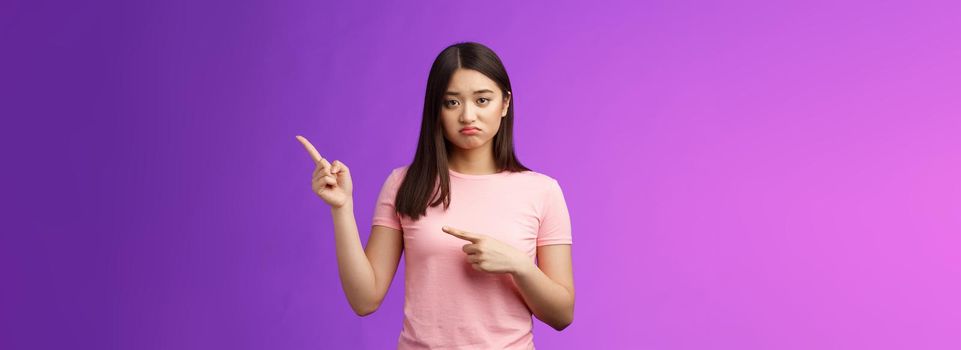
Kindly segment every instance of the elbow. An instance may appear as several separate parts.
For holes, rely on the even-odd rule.
[[[375,312],[377,310],[375,309],[366,309],[362,310],[358,309],[354,309],[355,314],[360,317],[364,317],[369,315]]]
[[[353,306],[351,307],[357,316],[364,317],[374,313],[379,308],[379,304],[367,304],[369,305]]]
[[[377,309],[378,308],[369,307],[367,308],[355,308],[354,310],[355,314],[361,317],[364,317],[374,313]]]
[[[557,331],[562,331],[565,329],[572,323],[573,319],[569,319],[561,322],[558,322],[551,325],[551,327]]]
[[[574,296],[573,291],[569,291],[570,293],[570,298],[565,311],[560,314],[553,322],[549,324],[552,328],[559,332],[562,331],[571,325],[574,319]]]
[[[551,327],[557,331],[561,331],[565,329],[572,324],[574,318],[574,314],[573,305],[571,305],[570,309],[559,319],[554,322]]]
[[[564,319],[558,320],[551,324],[550,325],[551,327],[557,331],[562,331],[572,324],[573,320],[573,315],[572,313],[568,315]]]
[[[552,324],[551,327],[552,328],[557,331],[559,332],[564,330],[564,328],[566,328],[572,324],[570,323],[574,320],[571,320],[571,321],[559,323]]]

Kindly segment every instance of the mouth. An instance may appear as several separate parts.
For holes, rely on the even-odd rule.
[[[468,127],[469,128],[464,128],[459,131],[461,134],[470,135],[476,134],[480,132],[480,130],[476,128]]]

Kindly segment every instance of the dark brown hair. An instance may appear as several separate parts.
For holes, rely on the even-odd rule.
[[[451,45],[441,51],[432,64],[428,77],[419,140],[413,161],[410,165],[395,197],[395,207],[397,212],[416,221],[420,216],[425,215],[428,204],[433,207],[443,203],[445,211],[449,206],[451,194],[448,161],[448,156],[453,146],[444,136],[440,115],[444,95],[454,71],[460,68],[476,70],[492,80],[498,85],[505,99],[511,90],[510,82],[506,71],[500,59],[490,48],[476,42],[463,42]],[[498,172],[504,171],[517,172],[530,170],[521,164],[514,153],[513,140],[513,122],[514,100],[512,95],[506,116],[500,119],[500,127],[493,139],[493,155]]]

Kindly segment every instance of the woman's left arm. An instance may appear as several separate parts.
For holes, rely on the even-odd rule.
[[[526,254],[510,245],[486,235],[469,232],[444,225],[442,230],[455,237],[471,242],[462,248],[467,255],[467,262],[471,264],[475,270],[493,273],[509,273],[518,287],[524,301],[536,317],[558,331],[562,330],[572,323],[574,308],[574,291],[571,255],[571,244],[551,244],[537,247],[537,264]]]
[[[537,318],[559,331],[564,329],[573,322],[574,306],[574,287],[570,244],[557,244],[537,246],[537,266],[532,262],[519,267],[510,273],[515,283],[518,287],[525,302]]]

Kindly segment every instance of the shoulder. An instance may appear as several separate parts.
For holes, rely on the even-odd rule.
[[[526,185],[539,189],[542,193],[554,191],[560,188],[558,180],[550,175],[532,170],[523,171],[515,173],[518,179]]]
[[[391,169],[389,176],[392,179],[397,179],[395,178],[403,179],[410,165],[408,164],[409,165],[404,165],[395,167]]]
[[[407,171],[408,165],[403,165],[405,166],[400,166],[392,168],[386,178],[385,184],[395,187],[399,185],[403,180]]]
[[[547,175],[547,174],[532,170],[527,170],[525,171],[517,172],[513,174],[515,174],[532,179],[532,180],[537,181],[545,182],[556,181],[552,176]]]

